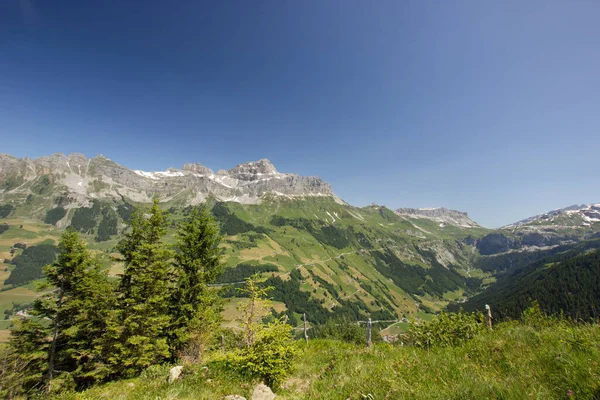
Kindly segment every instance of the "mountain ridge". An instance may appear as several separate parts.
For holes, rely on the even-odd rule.
[[[78,202],[84,204],[87,200],[95,198],[119,198],[123,197],[136,202],[150,202],[155,196],[162,202],[169,201],[175,196],[186,197],[189,204],[199,204],[211,196],[223,201],[231,201],[247,204],[255,204],[260,202],[263,195],[268,194],[290,197],[315,196],[333,197],[337,203],[342,203],[342,199],[335,195],[330,185],[317,177],[278,172],[269,160],[263,159],[240,164],[229,170],[220,170],[215,173],[209,168],[197,163],[187,163],[180,169],[170,168],[165,171],[148,172],[140,170],[132,170],[117,163],[102,155],[89,158],[80,153],[65,154],[57,153],[35,159],[26,158],[20,159],[7,154],[0,154],[0,180],[9,180],[9,185],[4,187],[9,193],[28,188],[27,183],[47,174],[53,175],[58,184],[63,186],[65,190],[75,195]]]

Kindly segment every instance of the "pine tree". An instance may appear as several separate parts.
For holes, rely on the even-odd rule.
[[[49,330],[47,326],[42,325],[37,318],[27,318],[25,319],[15,319],[10,338],[10,346],[6,350],[3,372],[0,387],[0,397],[11,398],[24,393],[30,393],[43,388],[48,369]]]
[[[112,340],[109,359],[117,376],[131,376],[153,364],[159,363],[171,356],[167,341],[168,329],[171,323],[169,308],[173,287],[172,267],[171,262],[173,254],[163,240],[167,230],[168,222],[156,199],[149,211],[149,216],[145,215],[143,210],[139,209],[135,212],[130,221],[130,230],[118,247],[125,261],[124,272],[118,290],[119,310],[113,314],[110,323],[109,336]]]
[[[19,357],[31,358],[35,361],[28,368],[30,378],[44,373],[44,384],[47,391],[54,387],[63,388],[67,382],[71,386],[84,386],[104,377],[102,370],[102,357],[100,346],[106,327],[105,323],[106,311],[110,305],[112,291],[105,272],[101,272],[98,260],[93,257],[75,231],[69,229],[63,233],[59,246],[60,252],[54,264],[43,267],[47,282],[43,288],[51,288],[34,302],[32,314],[33,318],[22,321],[19,329],[15,330],[11,341]],[[23,387],[32,386],[26,380]],[[40,323],[41,320],[47,320],[50,324]],[[41,353],[46,354],[41,364]]]
[[[195,359],[200,355],[191,353],[198,353],[202,351],[202,342],[207,332],[213,332],[218,325],[220,316],[219,311],[220,303],[216,291],[208,289],[208,284],[214,282],[223,270],[222,260],[222,251],[217,247],[221,238],[218,226],[210,214],[204,208],[200,211],[194,209],[188,218],[179,225],[177,233],[178,244],[175,259],[175,271],[177,279],[177,286],[172,300],[171,311],[174,318],[172,329],[171,344],[176,354],[186,349],[186,356]]]

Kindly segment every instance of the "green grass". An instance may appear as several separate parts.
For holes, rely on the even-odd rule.
[[[275,390],[281,399],[502,399],[564,399],[571,390],[574,399],[587,399],[600,397],[600,327],[596,325],[573,326],[566,322],[553,322],[543,326],[528,326],[515,321],[501,324],[459,347],[426,349],[379,343],[371,348],[333,341],[311,340],[307,349],[302,342],[298,342],[301,352],[291,377]],[[170,385],[165,382],[169,367],[155,368],[154,375],[148,374],[136,379],[115,382],[96,387],[82,393],[62,394],[61,399],[144,399],[150,392],[155,399],[217,399],[229,394],[237,394],[249,398],[256,380],[233,373],[217,362],[209,362],[204,365],[193,366],[182,380]]]

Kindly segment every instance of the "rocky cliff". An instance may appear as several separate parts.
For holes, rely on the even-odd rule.
[[[419,218],[425,218],[437,221],[441,224],[449,224],[464,227],[477,227],[479,225],[468,217],[467,213],[455,210],[444,208],[400,208],[395,211],[397,215]]]

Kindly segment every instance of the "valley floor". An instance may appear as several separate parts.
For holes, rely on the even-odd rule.
[[[509,322],[498,325],[493,331],[485,333],[458,347],[426,349],[379,343],[370,348],[335,341],[313,340],[306,349],[304,342],[298,342],[301,352],[294,372],[281,387],[274,390],[280,399],[531,399],[589,399],[600,398],[600,326],[596,324],[575,326],[563,321],[538,321],[534,323]],[[231,394],[241,395],[249,399],[256,380],[233,373],[214,360],[203,365],[192,366],[182,380],[170,385],[165,382],[170,366],[155,367],[135,379],[109,383],[81,393],[62,394],[60,399],[219,399]]]

